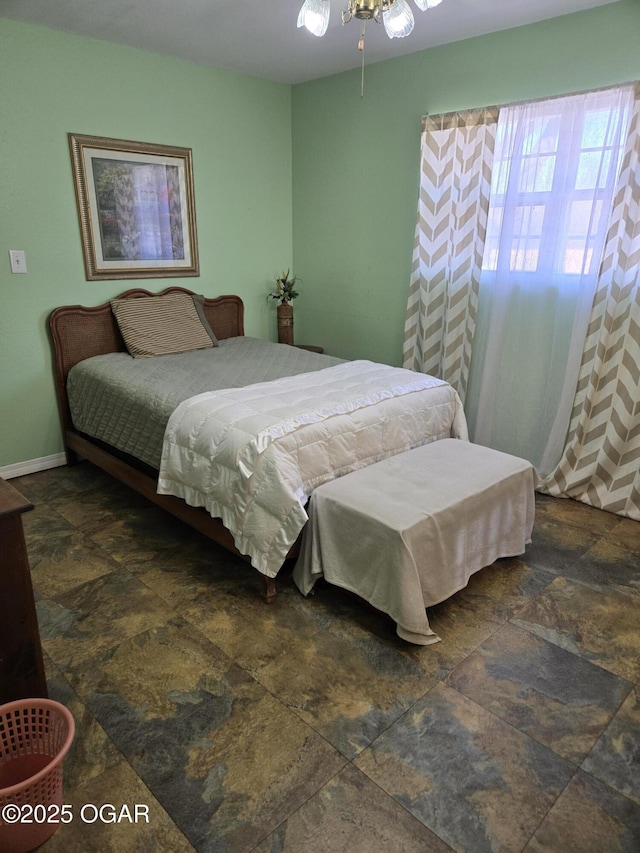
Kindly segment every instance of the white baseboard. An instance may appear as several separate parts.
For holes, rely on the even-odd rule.
[[[6,480],[42,471],[61,466],[66,465],[66,457],[64,453],[59,453],[48,456],[25,461],[2,467],[0,467],[0,477]]]

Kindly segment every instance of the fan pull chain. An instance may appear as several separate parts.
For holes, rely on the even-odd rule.
[[[365,34],[366,20],[362,19],[360,38],[358,44],[358,49],[361,53],[362,57],[361,68],[361,97],[365,96],[364,95],[364,80],[365,58]]]

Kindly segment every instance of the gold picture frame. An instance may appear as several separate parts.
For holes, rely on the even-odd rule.
[[[87,281],[122,279],[199,276],[199,266],[191,149],[68,133]]]

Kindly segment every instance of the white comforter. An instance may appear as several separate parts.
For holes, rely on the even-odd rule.
[[[459,396],[449,384],[430,376],[367,361],[352,361],[318,371],[238,388],[209,392],[189,398],[176,408],[166,428],[157,492],[181,497],[191,506],[203,506],[228,527],[240,552],[249,556],[255,569],[274,578],[307,520],[305,505],[314,488],[336,477],[433,440],[450,437],[467,438],[466,422]]]

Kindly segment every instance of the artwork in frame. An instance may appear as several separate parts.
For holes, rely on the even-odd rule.
[[[69,133],[69,139],[87,280],[199,276],[199,267],[191,149]]]

